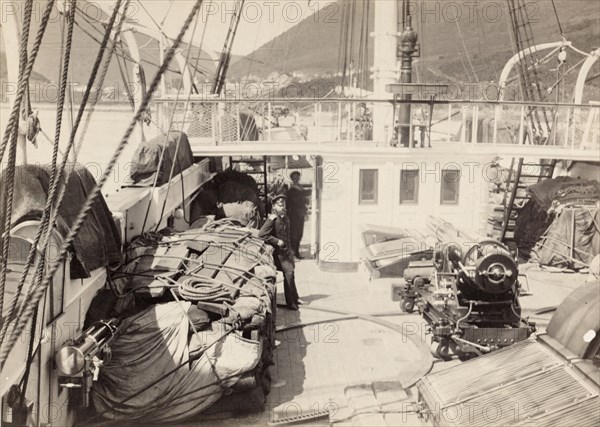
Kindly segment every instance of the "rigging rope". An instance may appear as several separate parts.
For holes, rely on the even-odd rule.
[[[25,7],[25,14],[23,18],[23,30],[21,34],[19,73],[19,86],[17,95],[9,121],[5,135],[6,142],[10,139],[8,166],[6,172],[2,197],[4,204],[4,209],[5,221],[1,236],[2,244],[2,256],[0,270],[0,319],[2,316],[4,305],[4,298],[6,279],[8,268],[8,258],[10,246],[10,236],[12,213],[12,205],[13,199],[17,142],[19,131],[19,111],[22,97],[26,86],[25,71],[27,60],[27,49],[33,4],[33,0],[28,0]],[[3,153],[0,153],[0,161],[2,158]]]
[[[87,112],[86,119],[80,135],[76,153],[78,154],[80,150],[90,125],[91,119],[101,95],[105,79],[113,56],[116,50],[124,22],[125,22],[130,3],[131,0],[126,0],[122,13],[122,17],[119,22],[107,56],[106,57],[105,62],[98,79],[97,89],[92,98],[90,107]]]
[[[165,136],[157,167],[157,172],[155,176],[151,192],[153,195],[158,182],[158,178],[162,165],[170,132],[172,128],[179,99],[183,85],[183,77],[180,81],[167,131],[165,132]],[[193,73],[190,78],[193,84],[198,68],[198,64],[201,54],[201,50],[206,32],[207,25],[205,25],[203,31],[199,49],[199,53],[197,57]],[[168,197],[168,193],[170,189],[170,184],[174,170],[175,162],[173,162],[168,181],[169,185],[159,220],[156,226],[158,228],[161,222]],[[192,92],[190,91],[188,94],[183,112],[184,116],[181,126],[182,133],[185,126],[186,117],[191,99]],[[152,197],[148,202],[141,231],[141,234],[144,234],[152,202]],[[182,135],[180,132],[177,142],[174,156],[178,164],[178,153]],[[190,39],[193,40],[200,20],[196,19],[193,31]],[[189,61],[192,49],[190,46],[185,61],[186,67]],[[182,183],[183,185],[183,176]]]
[[[161,77],[172,60],[184,36],[203,3],[203,0],[197,0],[175,41],[169,50],[164,61],[156,75],[139,109],[122,138],[114,154],[100,179],[86,200],[63,243],[58,258],[48,269],[41,284],[32,292],[30,303],[20,314],[14,329],[7,344],[0,349],[0,370],[4,365],[7,357],[27,323],[32,316],[33,306],[38,303],[59,267],[67,257],[69,249],[83,224],[102,187],[110,175],[119,157],[126,145],[135,127],[144,114],[151,100],[153,94],[160,82]]]
[[[468,51],[458,19],[455,20],[459,35],[463,48],[465,52],[466,56],[474,77],[477,83],[479,83],[479,78],[478,80],[477,74],[475,70]]]
[[[99,99],[100,89],[102,88],[112,57],[114,53],[116,44],[121,32],[129,6],[131,0],[126,0],[122,13],[122,17],[117,25],[114,38],[103,66],[98,81],[98,85],[99,89],[92,99],[91,104],[78,144],[74,149],[73,162],[73,168],[69,169],[64,180],[64,184],[61,188],[55,202],[55,209],[50,220],[51,225],[55,224],[58,216],[59,208],[62,204],[66,192],[67,186],[70,181],[71,177],[75,172],[75,167],[79,153],[81,149],[87,129],[96,105]],[[40,263],[33,282],[35,286],[31,288],[26,300],[28,300],[31,294],[31,290],[38,286],[42,279],[44,264]],[[66,159],[63,159],[59,176],[56,182],[55,189],[66,166]],[[51,228],[48,228],[47,235],[42,250],[45,251],[50,239],[50,234]],[[81,120],[81,116],[78,118],[77,125],[72,136],[74,138]],[[114,25],[114,19],[109,26],[108,34],[110,34]],[[116,8],[117,13],[120,8],[120,1]],[[67,149],[70,150],[72,145]]]
[[[167,18],[174,3],[174,0],[170,0],[169,7],[168,5],[167,11],[166,11],[164,16],[160,23],[161,27],[163,26]]]
[[[68,145],[62,160],[60,168],[53,181],[51,181],[46,203],[55,207],[51,213],[49,222],[46,226],[45,221],[40,223],[40,227],[46,227],[46,236],[40,252],[44,254],[50,239],[50,233],[54,225],[58,215],[58,209],[62,201],[70,174],[68,175],[56,200],[56,191],[67,163],[69,154],[74,142],[75,136],[77,131],[90,95],[108,40],[122,0],[118,0],[107,29],[103,43],[100,48],[86,88],[76,121],[73,126]],[[43,257],[38,257],[36,261],[32,283],[27,295],[21,304],[17,314],[13,316],[17,321],[26,308],[31,294],[41,279],[44,267]],[[9,322],[5,322],[0,333],[0,343],[4,343]],[[77,154],[75,151],[74,162],[76,162]]]
[[[53,183],[57,175],[57,162],[62,124],[62,119],[64,108],[71,51],[72,46],[74,22],[75,17],[74,10],[74,6],[77,0],[73,0],[72,7],[69,14],[64,17],[68,20],[68,26],[66,42],[64,39],[64,31],[61,44],[65,43],[60,49],[65,51],[61,64],[61,75],[59,91],[57,102],[55,134],[53,145],[53,150],[51,163],[52,167],[50,182]],[[30,250],[14,296],[10,306],[10,310],[6,322],[6,326],[13,321],[17,311],[18,302],[30,267],[33,263],[35,256],[38,251],[38,246],[41,238],[47,228],[51,228],[47,224],[54,199],[48,196],[46,203],[39,225]],[[4,324],[0,333],[0,343],[3,342],[6,330]],[[44,251],[40,251],[40,261],[43,257]]]
[[[47,234],[42,247],[41,254],[45,253],[45,249],[50,239],[50,231],[54,226],[58,213],[58,208],[61,204],[70,174],[67,176],[57,200],[55,200],[57,188],[67,164],[69,154],[74,142],[75,136],[79,126],[86,105],[98,71],[110,33],[114,24],[122,0],[117,0],[117,6],[114,11],[108,26],[103,43],[100,48],[79,110],[77,119],[71,131],[69,142],[61,163],[61,166],[54,180],[51,182],[47,198],[47,202],[54,206],[47,228]],[[44,266],[43,257],[38,257],[34,269],[35,272],[33,281],[28,293],[14,318],[18,320],[24,310],[31,294],[41,279]],[[3,343],[10,323],[6,322],[2,327],[0,334],[0,343]],[[75,152],[74,161],[75,163],[77,158],[77,152]],[[40,227],[45,225],[41,222]]]
[[[551,0],[554,12],[557,22],[558,27],[561,35],[563,39],[563,41],[566,37],[563,31],[559,16],[556,8],[555,1],[553,0]]]
[[[102,42],[98,39],[80,24],[76,20],[75,24],[82,32],[95,42],[100,45]],[[129,61],[131,63],[138,63],[132,57],[128,55],[122,47],[120,52],[115,54],[125,61]],[[78,9],[77,11],[88,25],[90,25],[95,31],[100,33],[100,35],[105,34],[95,26],[95,25],[85,18],[85,14]],[[149,60],[142,58],[141,61],[160,69],[160,64],[157,64]],[[177,74],[182,74],[179,70],[169,68],[167,71]]]
[[[27,66],[20,69],[19,73],[23,81],[28,81],[32,72],[51,13],[55,0],[48,0],[42,18],[41,22],[31,53],[27,62]],[[5,132],[2,143],[0,145],[0,161],[3,159],[5,150],[8,143],[11,132],[16,125],[18,130],[18,124],[21,102],[24,95],[25,88],[19,85],[14,104]],[[24,23],[22,37],[27,37],[28,43],[28,36],[31,19],[31,13],[24,13]],[[23,54],[23,58],[27,58],[27,45],[25,45]],[[28,0],[25,11],[26,12],[30,1],[33,0]],[[27,36],[24,35],[27,31]]]

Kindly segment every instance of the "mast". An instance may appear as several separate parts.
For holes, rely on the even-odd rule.
[[[221,55],[216,73],[216,76],[213,84],[212,93],[217,95],[221,94],[225,81],[229,66],[231,57],[231,51],[242,13],[242,10],[244,6],[245,0],[239,0],[236,4],[234,15],[232,17],[229,28]]]
[[[401,59],[400,83],[412,83],[412,68],[413,58],[417,50],[417,43],[418,37],[416,32],[412,27],[412,19],[408,0],[403,0],[402,17],[403,28],[399,38],[398,55]],[[411,147],[410,135],[411,133],[411,103],[401,103],[398,110],[399,138],[400,146]],[[400,99],[408,101],[412,100],[412,95],[408,93],[403,93]]]
[[[374,82],[374,98],[379,99],[393,99],[392,94],[385,89],[387,85],[397,83],[398,74],[396,53],[397,49],[398,11],[398,1],[392,1],[384,0],[375,2],[374,10],[375,30],[371,35],[374,39],[374,65],[372,69]],[[386,132],[386,128],[393,124],[393,109],[391,104],[375,103],[373,110],[373,140],[378,141],[390,140],[391,132]]]

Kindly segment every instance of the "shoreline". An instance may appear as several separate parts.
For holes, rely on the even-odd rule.
[[[95,106],[96,111],[111,112],[120,112],[129,111],[133,114],[134,112],[129,104],[113,103],[115,104],[99,103]],[[56,109],[56,104],[52,103],[32,103],[32,108],[35,112],[35,110],[51,111]],[[0,102],[0,109],[10,109],[10,102]],[[73,109],[76,111],[78,107]]]

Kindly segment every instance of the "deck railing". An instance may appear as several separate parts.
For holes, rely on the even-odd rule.
[[[173,97],[158,98],[153,103],[153,112],[159,131],[174,130],[185,130],[194,145],[216,146],[262,142],[306,141],[316,144],[372,145],[379,147],[399,146],[412,147],[457,143],[496,145],[538,145],[597,151],[600,147],[600,103],[581,105],[513,102],[471,102],[411,101],[411,123],[394,123],[394,109],[400,107],[389,100],[327,99],[316,101],[277,99],[250,101],[211,99],[193,96],[190,100],[178,100]],[[402,126],[410,128],[408,141],[398,141],[398,131]],[[544,111],[547,120],[542,123],[531,118]],[[372,121],[375,110],[383,113],[381,121]]]

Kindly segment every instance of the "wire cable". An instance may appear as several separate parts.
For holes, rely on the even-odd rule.
[[[562,36],[564,40],[566,37],[564,33],[556,7],[555,2],[554,0],[551,0],[552,5],[556,19],[557,23],[561,36]]]

